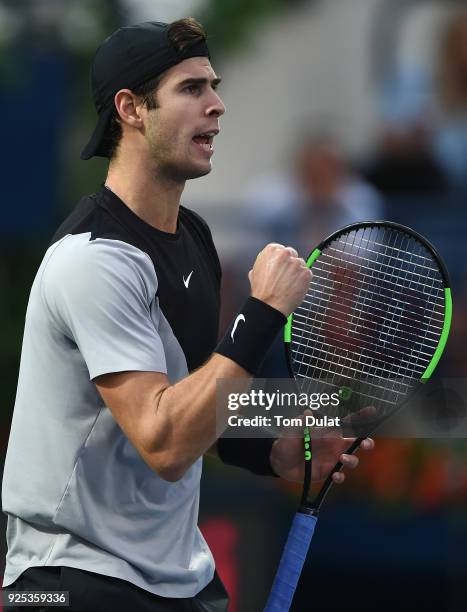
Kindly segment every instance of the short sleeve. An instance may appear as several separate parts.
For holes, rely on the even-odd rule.
[[[87,366],[90,379],[106,373],[126,371],[148,371],[167,372],[164,349],[156,327],[158,318],[157,301],[157,277],[151,259],[137,248],[122,241],[105,239],[89,240],[89,234],[69,235],[54,247],[42,277],[42,297],[55,326],[76,344]]]

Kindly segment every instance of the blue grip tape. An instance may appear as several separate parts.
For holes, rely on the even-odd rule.
[[[275,578],[268,601],[263,612],[288,612],[292,602],[307,554],[314,531],[317,520],[317,516],[306,515],[300,512],[295,515]]]

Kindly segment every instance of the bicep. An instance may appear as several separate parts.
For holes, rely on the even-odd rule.
[[[169,384],[166,374],[158,372],[136,371],[121,372],[105,374],[95,378],[94,383],[104,402],[111,412],[116,421],[126,436],[147,463],[157,435],[157,410],[160,397]]]

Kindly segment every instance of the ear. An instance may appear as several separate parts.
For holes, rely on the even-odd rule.
[[[141,114],[141,104],[133,92],[128,89],[122,89],[117,92],[114,98],[114,103],[121,121],[129,126],[137,128],[141,128],[143,125]]]

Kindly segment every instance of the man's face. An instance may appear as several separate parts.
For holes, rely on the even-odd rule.
[[[213,152],[213,139],[219,130],[219,117],[225,112],[225,108],[216,91],[219,80],[214,72],[208,59],[204,57],[196,57],[185,60],[168,70],[161,80],[157,90],[156,99],[158,108],[147,111],[145,122],[145,137],[148,144],[151,157],[156,164],[157,169],[175,180],[182,181],[202,176],[210,172]]]

